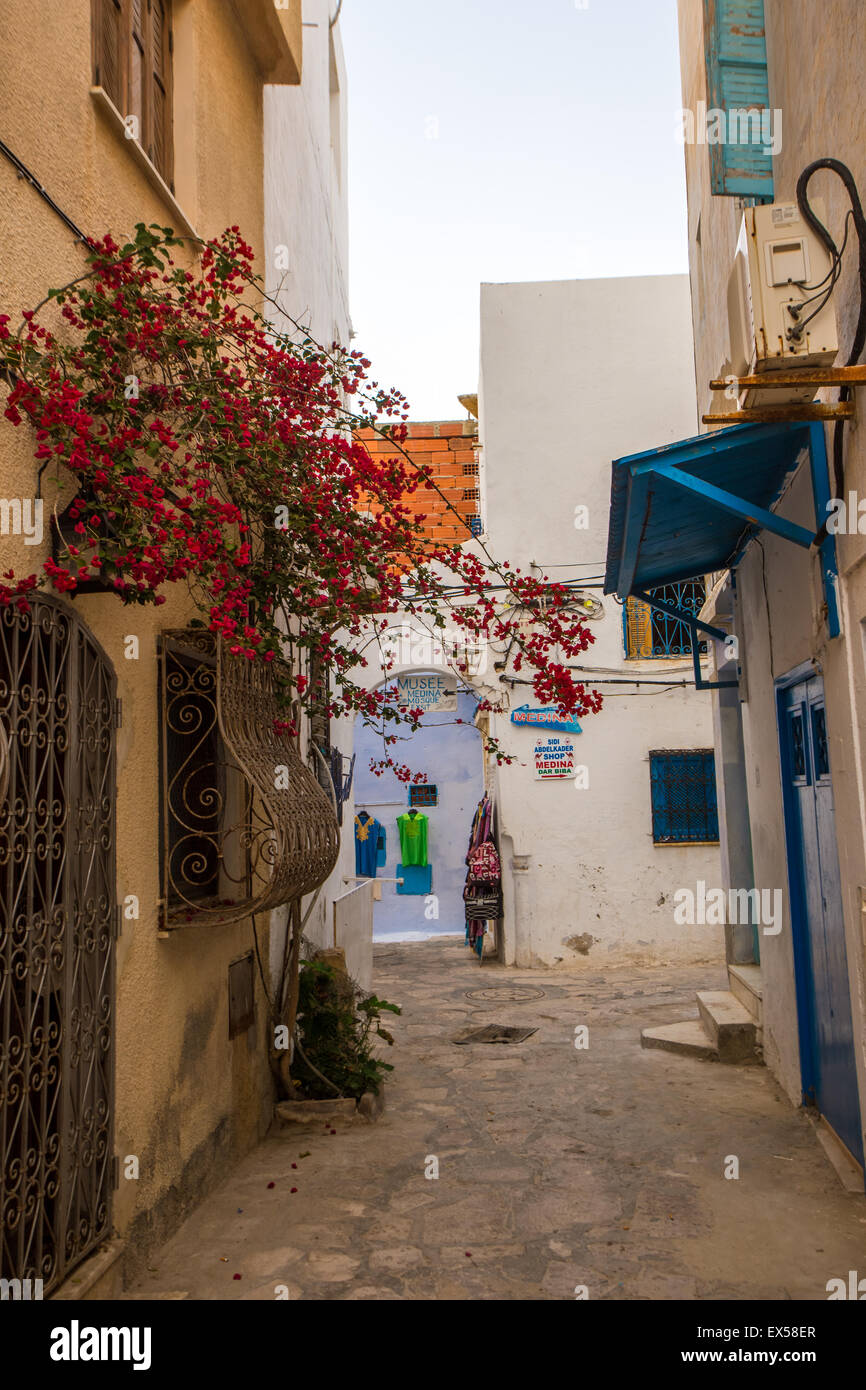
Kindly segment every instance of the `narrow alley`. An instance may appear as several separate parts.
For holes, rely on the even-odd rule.
[[[723,983],[723,969],[707,966],[515,971],[477,962],[457,938],[375,947],[374,988],[404,1010],[394,1021],[393,1073],[380,1121],[284,1127],[272,1133],[188,1219],[125,1299],[356,1300],[744,1300],[825,1300],[827,1282],[862,1264],[866,1238],[866,1199],[843,1189],[803,1110],[794,1110],[766,1068],[709,1063],[640,1047],[640,1030],[685,1017],[698,989]],[[451,1040],[465,1025],[495,1023],[538,1030],[516,1045],[455,1045]],[[575,1047],[575,1028],[588,1027],[588,1047]],[[732,1156],[739,1160],[739,1178],[724,1177]]]

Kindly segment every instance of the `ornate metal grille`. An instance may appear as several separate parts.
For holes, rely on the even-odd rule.
[[[718,843],[719,835],[714,755],[713,750],[670,750],[650,752],[653,837],[655,843]]]
[[[25,613],[11,607],[0,610],[0,982],[0,1273],[4,1278],[41,1279],[47,1293],[110,1232],[112,1173],[115,887],[115,679],[107,659],[73,612],[50,598],[39,597]]]
[[[287,737],[279,736],[274,728],[280,716],[269,673],[260,666],[229,655],[221,641],[202,629],[167,632],[161,640],[161,861],[162,883],[161,922],[169,930],[190,922],[216,924],[240,920],[310,892],[329,876],[339,853],[339,829],[330,801]]]
[[[627,659],[643,659],[690,656],[692,650],[689,628],[685,623],[658,610],[643,601],[629,596],[623,608],[624,643]],[[698,614],[706,599],[706,585],[702,578],[656,587],[649,591],[662,602],[694,614]],[[706,653],[706,640],[698,642],[699,652]]]

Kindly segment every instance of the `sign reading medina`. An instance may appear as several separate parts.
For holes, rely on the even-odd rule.
[[[535,776],[537,780],[549,780],[566,778],[574,779],[576,775],[574,744],[572,740],[551,737],[537,740],[534,751]]]
[[[425,713],[455,713],[458,707],[457,698],[457,677],[445,674],[404,674],[397,678],[395,693],[398,706],[404,706],[410,709],[420,709]]]
[[[568,719],[560,717],[556,709],[552,708],[532,708],[527,705],[523,705],[511,711],[511,723],[535,728],[540,727],[578,734],[582,732],[581,727],[575,718]]]

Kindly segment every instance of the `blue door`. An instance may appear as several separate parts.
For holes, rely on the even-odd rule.
[[[798,1000],[799,1030],[804,1099],[815,1106],[862,1165],[863,1153],[839,867],[822,678],[814,674],[780,691],[780,715],[790,890]]]

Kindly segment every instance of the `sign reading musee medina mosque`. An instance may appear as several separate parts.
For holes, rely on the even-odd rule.
[[[397,677],[395,694],[398,706],[404,706],[409,709],[419,709],[426,713],[455,713],[458,707],[457,696],[457,677],[445,674],[405,674]]]

